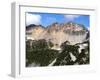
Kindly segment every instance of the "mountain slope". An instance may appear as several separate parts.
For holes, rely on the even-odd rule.
[[[26,29],[26,38],[29,39],[35,40],[44,39],[48,41],[50,40],[52,42],[57,46],[60,46],[61,44],[62,43],[66,41],[66,40],[70,42],[70,44],[74,44],[83,42],[86,38],[87,34],[87,30],[83,25],[71,22],[66,23],[58,24],[60,23],[54,23],[45,28],[43,26],[39,25],[33,25],[35,24],[27,26]]]
[[[89,50],[89,36],[90,38],[89,32],[83,25],[71,22],[66,23],[58,24],[60,23],[54,23],[48,26],[49,27],[44,27],[41,25],[35,25],[33,24],[26,27],[26,66],[28,67],[45,66],[54,66],[71,65],[77,65],[88,64],[90,63]]]

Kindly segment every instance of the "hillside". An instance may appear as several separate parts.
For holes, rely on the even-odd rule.
[[[62,43],[66,41],[68,41],[72,44],[80,43],[84,41],[86,38],[88,31],[87,30],[83,25],[71,22],[67,22],[69,23],[58,24],[60,23],[54,23],[45,28],[46,27],[44,27],[40,25],[33,25],[35,24],[27,26],[26,29],[26,35],[27,39],[37,40],[41,39],[45,39],[45,40],[53,42],[53,44],[60,46],[61,44]]]
[[[36,25],[32,24],[26,27],[26,66],[28,67],[45,66],[54,66],[71,65],[77,65],[88,64],[90,63],[89,52],[89,45],[90,47],[89,38],[89,31],[83,26],[85,25],[78,24],[73,22],[69,22],[67,23],[60,24],[58,23],[54,23],[46,27],[45,27],[41,25]]]

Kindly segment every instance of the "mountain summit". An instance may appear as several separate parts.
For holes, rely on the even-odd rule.
[[[44,27],[41,25],[35,25],[33,24],[26,27],[26,39],[36,40],[43,39],[48,40],[46,41],[50,41],[56,46],[54,47],[59,47],[63,42],[67,41],[71,42],[69,43],[72,44],[72,45],[77,43],[81,43],[85,41],[88,33],[88,30],[83,26],[85,25],[74,23],[75,22],[61,23],[61,24],[56,22],[46,27]]]

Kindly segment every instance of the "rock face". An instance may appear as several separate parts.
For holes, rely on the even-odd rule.
[[[46,27],[44,27],[41,25],[35,25],[33,24],[26,27],[26,67],[30,67],[45,66],[53,66],[76,65],[89,64],[90,62],[90,52],[89,48],[90,44],[89,37],[90,37],[89,32],[83,25],[71,22],[67,22],[69,23],[58,24],[60,23],[54,23]]]
[[[83,25],[71,22],[67,22],[69,23],[58,24],[60,23],[54,23],[46,27],[46,28],[40,25],[35,25],[33,24],[26,27],[26,39],[36,40],[43,39],[48,40],[46,41],[50,41],[56,46],[54,47],[59,47],[63,42],[68,41],[71,43],[69,44],[73,44],[71,45],[78,43],[82,43],[86,38],[88,31],[87,30]]]

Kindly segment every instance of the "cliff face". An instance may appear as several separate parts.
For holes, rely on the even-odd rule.
[[[48,41],[50,41],[56,46],[54,47],[59,47],[63,42],[68,41],[71,43],[69,44],[75,45],[73,44],[80,43],[84,42],[88,33],[87,29],[83,26],[83,25],[71,22],[67,22],[69,23],[58,24],[60,23],[54,23],[45,28],[46,27],[44,27],[40,25],[30,25],[26,27],[26,38],[29,39],[35,40],[44,39]]]
[[[33,24],[26,27],[26,67],[30,67],[45,66],[55,66],[72,65],[76,65],[89,64],[90,62],[90,51],[89,44],[90,46],[89,37],[89,32],[83,25],[71,22],[67,22],[69,23],[58,24],[60,23],[54,23],[46,27],[46,28],[40,25],[35,25]]]

